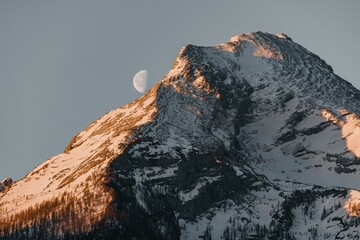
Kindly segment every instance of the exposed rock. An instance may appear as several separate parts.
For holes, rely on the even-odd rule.
[[[282,93],[278,95],[279,97],[279,102],[282,106],[289,101],[294,98],[294,93],[292,92],[280,92]]]
[[[13,182],[14,181],[10,178],[6,178],[0,183],[2,183],[6,186],[10,186]]]
[[[4,191],[5,190],[11,186],[13,182],[14,181],[10,178],[6,178],[0,182],[0,192]]]
[[[303,120],[306,116],[306,112],[304,111],[300,112],[296,111],[295,112],[290,115],[290,116],[286,121],[286,125],[293,127],[295,126]]]
[[[339,166],[338,166],[334,168],[335,171],[340,174],[343,173],[352,173],[357,171],[356,169],[352,168],[345,167]]]
[[[309,135],[316,134],[322,131],[326,128],[330,126],[331,125],[331,121],[327,121],[325,122],[321,122],[321,123],[309,128],[305,128],[303,129],[297,130],[298,133],[302,135]]]
[[[290,130],[284,133],[277,138],[276,137],[275,144],[276,145],[280,145],[284,143],[295,139],[296,137],[296,131],[293,129]]]

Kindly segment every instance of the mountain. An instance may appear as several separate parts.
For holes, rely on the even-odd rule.
[[[262,32],[235,35],[226,43],[211,47],[184,45],[167,75],[143,96],[131,103],[105,114],[73,138],[64,152],[47,160],[22,179],[7,186],[0,194],[0,238],[5,239],[359,239],[360,189],[358,182],[360,166],[360,91],[334,73],[331,67],[323,60],[296,43],[283,33],[274,35]]]

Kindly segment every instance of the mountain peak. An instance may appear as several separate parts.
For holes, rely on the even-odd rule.
[[[292,41],[292,39],[287,35],[283,33],[277,33],[276,35],[277,37]]]
[[[281,33],[273,34],[261,31],[255,31],[257,32],[242,33],[234,36],[230,38],[229,42],[233,42],[250,41],[254,43],[257,43],[264,42],[262,43],[274,41],[274,39],[279,38],[292,41],[293,40],[284,33]]]
[[[324,61],[283,34],[274,35],[262,32],[235,35],[223,44],[208,47],[187,45],[182,48],[171,69],[163,79],[140,98],[99,118],[72,139],[64,152],[47,160],[22,179],[6,186],[0,194],[0,238],[10,239],[20,233],[33,234],[29,239],[63,239],[69,236],[79,239],[113,238],[150,239],[228,239],[239,236],[246,238],[279,239],[289,238],[298,239],[311,237],[316,225],[321,226],[316,234],[333,238],[337,236],[358,236],[353,217],[358,215],[360,194],[356,189],[359,171],[360,137],[360,91],[334,73]],[[51,234],[43,230],[51,227]]]
[[[182,48],[170,71],[163,80],[164,83],[177,82],[180,80],[184,80],[192,82],[199,87],[208,91],[228,82],[237,83],[230,79],[242,79],[246,78],[248,83],[254,88],[258,88],[265,84],[271,84],[274,88],[283,88],[293,92],[299,92],[302,97],[320,98],[332,105],[336,105],[343,108],[354,109],[360,104],[360,101],[343,103],[340,99],[344,98],[344,96],[353,95],[359,96],[358,91],[347,82],[332,72],[334,71],[326,62],[316,55],[310,52],[300,45],[294,42],[285,33],[279,33],[275,35],[259,31],[245,34],[240,34],[231,38],[229,42],[212,47],[206,47],[191,45],[187,45]],[[318,78],[315,74],[320,74],[327,77]],[[272,78],[265,77],[272,74]],[[284,78],[281,73],[288,76]]]

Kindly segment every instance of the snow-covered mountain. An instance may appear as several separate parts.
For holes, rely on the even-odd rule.
[[[64,152],[47,160],[22,179],[7,186],[0,194],[0,238],[13,239],[220,239],[359,239],[360,189],[359,181],[360,159],[360,91],[334,73],[331,67],[320,58],[294,42],[287,35],[256,32],[235,36],[225,43],[212,47],[186,46],[182,48],[169,73],[142,97],[129,104],[108,113],[93,123],[72,139]]]

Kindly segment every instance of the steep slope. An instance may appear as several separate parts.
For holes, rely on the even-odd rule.
[[[333,73],[332,68],[321,59],[294,42],[284,34],[273,35],[261,32],[236,35],[229,42],[213,47],[186,46],[182,48],[169,73],[155,86],[141,98],[104,116],[73,138],[64,153],[49,159],[0,195],[0,227],[14,233],[2,233],[3,237],[25,235],[35,239],[39,236],[55,239],[70,238],[100,239],[106,237],[125,239],[330,239],[338,238],[355,239],[360,237],[357,227],[359,222],[360,200],[357,183],[360,160],[360,91]],[[51,229],[49,234],[39,229]]]
[[[66,209],[71,207],[73,212],[81,211],[81,215],[76,216],[76,220],[84,225],[84,229],[91,229],[93,223],[102,219],[105,215],[108,207],[112,201],[113,194],[109,188],[104,185],[107,180],[106,168],[113,158],[122,153],[140,126],[144,125],[151,121],[157,110],[155,101],[157,85],[151,91],[136,101],[108,113],[93,123],[73,138],[63,153],[49,159],[29,173],[26,177],[16,182],[5,192],[1,194],[0,214],[1,223],[5,228],[15,223],[19,224],[20,228],[35,221],[37,217],[48,218],[52,212],[61,214]],[[43,212],[44,205],[50,205],[48,211]],[[66,227],[66,220],[61,224]],[[69,206],[75,202],[77,206]]]

